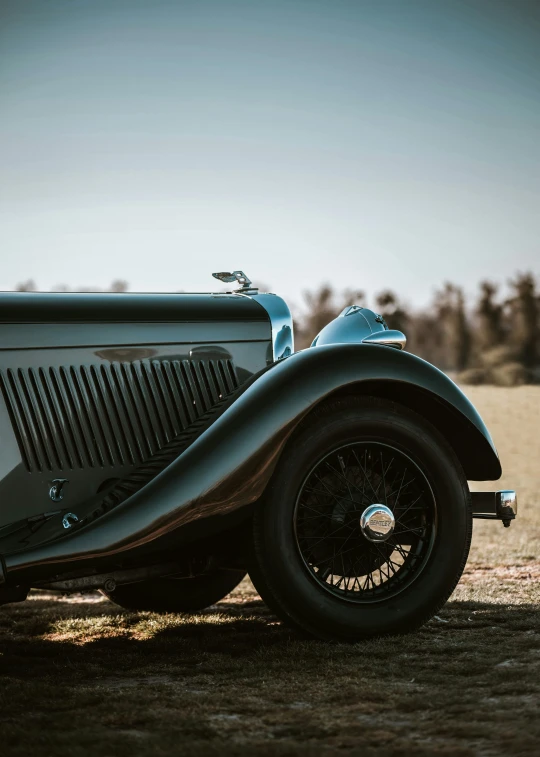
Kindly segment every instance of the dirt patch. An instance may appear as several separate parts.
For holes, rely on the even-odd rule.
[[[507,582],[518,582],[529,581],[536,582],[540,580],[540,562],[532,562],[524,565],[506,566],[495,566],[475,567],[470,569],[466,569],[462,577],[462,582],[475,582],[485,580],[497,580]]]

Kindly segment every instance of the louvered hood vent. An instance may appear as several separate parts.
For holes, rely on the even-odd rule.
[[[2,389],[25,466],[29,472],[61,470],[90,467],[129,466],[137,464],[158,451],[222,398],[237,389],[238,380],[232,360],[165,361],[142,360],[131,363],[94,364],[86,366],[45,367],[37,369],[9,369],[0,373]]]

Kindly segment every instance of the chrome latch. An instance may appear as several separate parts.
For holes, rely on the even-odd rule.
[[[70,481],[66,479],[55,479],[51,482],[52,485],[49,491],[49,495],[51,500],[55,502],[60,502],[63,498],[63,486]]]
[[[79,521],[78,515],[70,512],[65,514],[62,520],[62,524],[65,529],[69,529]]]

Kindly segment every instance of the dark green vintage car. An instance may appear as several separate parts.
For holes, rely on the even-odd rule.
[[[516,512],[515,492],[470,493],[467,480],[498,480],[502,470],[491,438],[476,410],[453,382],[432,365],[404,351],[405,335],[388,329],[381,316],[352,304],[320,332],[309,349],[294,353],[292,320],[286,303],[276,295],[258,293],[242,272],[214,274],[221,281],[239,281],[239,290],[215,294],[128,294],[0,293],[0,604],[26,599],[30,587],[74,591],[101,589],[111,600],[127,608],[168,612],[197,611],[224,598],[248,572],[261,596],[282,620],[318,638],[347,640],[414,629],[435,613],[450,595],[466,565],[474,516],[510,523]]]

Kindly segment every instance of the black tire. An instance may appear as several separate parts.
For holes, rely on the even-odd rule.
[[[129,610],[163,612],[192,612],[204,609],[223,599],[238,585],[245,575],[245,571],[218,569],[210,573],[190,578],[161,578],[130,584],[119,585],[111,592],[101,591],[113,602]]]
[[[327,640],[352,641],[371,636],[403,633],[416,629],[434,615],[447,600],[459,580],[467,560],[472,532],[472,512],[468,485],[456,455],[439,432],[421,416],[396,403],[369,397],[349,397],[329,401],[314,411],[289,441],[253,520],[253,544],[249,572],[256,589],[272,611],[285,622],[310,635]],[[367,484],[360,485],[363,476],[367,482],[378,470],[378,483],[371,498],[384,503],[382,492],[397,521],[395,534],[376,549],[360,529],[359,516],[369,502]],[[382,455],[394,454],[395,466],[401,465],[413,474],[411,503],[400,504],[404,495],[391,478]],[[332,474],[339,476],[343,491],[328,492]],[[359,455],[364,448],[369,467],[364,468]],[[341,587],[334,565],[340,556]],[[344,474],[337,470],[335,459],[339,459]],[[372,579],[356,576],[361,570]],[[413,503],[412,496],[419,491],[419,499]],[[319,553],[328,544],[326,556]],[[343,542],[345,532],[350,542]]]

